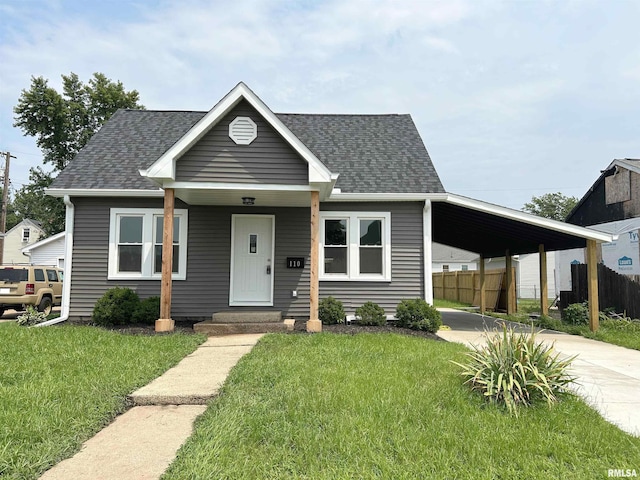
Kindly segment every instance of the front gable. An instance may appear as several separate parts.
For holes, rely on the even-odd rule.
[[[329,170],[278,118],[242,81],[232,90],[155,162],[148,169],[140,171],[141,175],[149,178],[159,184],[165,186],[169,183],[177,181],[177,162],[202,140],[208,137],[199,149],[206,148],[205,145],[212,140],[208,134],[223,120],[231,122],[236,117],[229,114],[237,107],[244,108],[241,104],[247,104],[258,114],[255,119],[261,119],[265,122],[263,126],[270,126],[273,133],[277,133],[285,143],[289,145],[306,164],[308,183],[324,184],[330,187],[326,191],[331,192],[330,186],[335,183],[337,176],[332,174]],[[203,165],[195,166],[192,158],[186,165],[181,175],[188,177],[202,173]],[[236,162],[235,168],[246,169],[243,176],[245,181],[251,179],[252,171],[256,166],[247,168],[248,162]],[[217,166],[212,173],[215,177],[222,172]],[[259,168],[254,174],[262,175]],[[217,136],[217,142],[222,142],[222,138]],[[243,146],[250,146],[252,142],[248,145],[234,145],[238,147]],[[216,132],[211,132],[215,139]]]
[[[300,155],[273,127],[249,102],[243,99],[228,113],[223,117],[196,143],[176,161],[175,180],[179,182],[205,182],[228,183],[302,185],[309,185],[309,170],[307,162]],[[235,140],[230,137],[239,130],[229,129],[239,125],[242,129],[240,133],[250,132]]]

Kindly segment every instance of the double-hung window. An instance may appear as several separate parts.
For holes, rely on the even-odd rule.
[[[110,212],[110,224],[108,274],[108,279],[160,279],[162,267],[163,209],[156,209],[112,208]],[[174,213],[173,236],[173,261],[172,265],[173,279],[178,280],[186,279],[187,248],[186,248],[188,217],[187,209],[176,209]]]
[[[320,265],[321,269],[320,280],[326,280],[391,281],[391,217],[389,212],[321,212],[320,239]]]

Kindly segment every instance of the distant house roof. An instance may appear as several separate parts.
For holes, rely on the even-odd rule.
[[[363,193],[442,193],[444,189],[420,136],[410,115],[353,115],[275,114],[331,172],[341,174],[335,186],[344,192]],[[156,190],[158,186],[140,175],[139,171],[146,169],[193,127],[208,112],[174,111],[118,110],[58,176],[50,187],[54,189],[141,189]]]
[[[621,220],[628,216],[620,203],[604,204],[604,199],[605,193],[604,188],[605,178],[612,175],[617,171],[618,167],[640,174],[640,159],[623,158],[625,159],[614,159],[605,169],[600,172],[600,175],[568,215],[565,221],[572,224],[584,226],[597,224]],[[598,209],[597,213],[594,209]]]
[[[477,253],[472,252],[434,242],[432,245],[432,262],[445,263],[449,262],[454,263],[470,263],[478,261],[479,257]]]
[[[34,250],[36,250],[57,240],[61,239],[65,239],[66,232],[64,231],[29,245],[21,249],[22,252],[26,254],[30,253]]]
[[[41,231],[42,231],[42,224],[39,222],[35,220],[29,219],[23,219],[22,221],[17,224],[5,233],[4,235],[7,235],[15,230],[19,229],[17,228],[31,227],[35,228]]]

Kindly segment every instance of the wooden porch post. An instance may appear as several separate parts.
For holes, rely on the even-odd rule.
[[[306,326],[308,332],[322,332],[322,324],[318,317],[319,289],[319,196],[319,191],[311,191],[311,233],[310,266],[310,316]]]
[[[484,314],[486,311],[486,293],[485,270],[485,260],[483,254],[480,257],[480,273],[479,271],[480,277],[480,313]]]
[[[588,292],[589,314],[589,323],[591,332],[599,329],[599,309],[598,286],[597,250],[595,240],[587,240],[587,260]]]
[[[155,325],[155,332],[174,331],[174,321],[171,317],[172,274],[173,258],[173,232],[174,214],[175,192],[173,188],[166,188],[164,194],[163,242],[162,253],[161,301],[160,308],[160,319],[156,320]]]
[[[539,244],[539,258],[540,280],[540,301],[541,315],[548,316],[549,309],[548,300],[548,293],[547,270],[547,258],[545,249],[543,244]]]
[[[512,267],[512,258],[509,250],[506,250],[505,256],[506,262],[506,280],[507,284],[506,287],[507,299],[507,314],[511,315],[515,313],[516,309],[514,304],[515,294],[515,288]]]

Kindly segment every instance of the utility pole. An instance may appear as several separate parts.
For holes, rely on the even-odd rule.
[[[12,157],[8,150],[5,154],[4,179],[2,197],[2,206],[0,220],[0,265],[2,265],[4,260],[3,256],[4,250],[4,236],[6,229],[6,219],[8,199],[9,185],[10,184],[9,175],[10,160]]]

